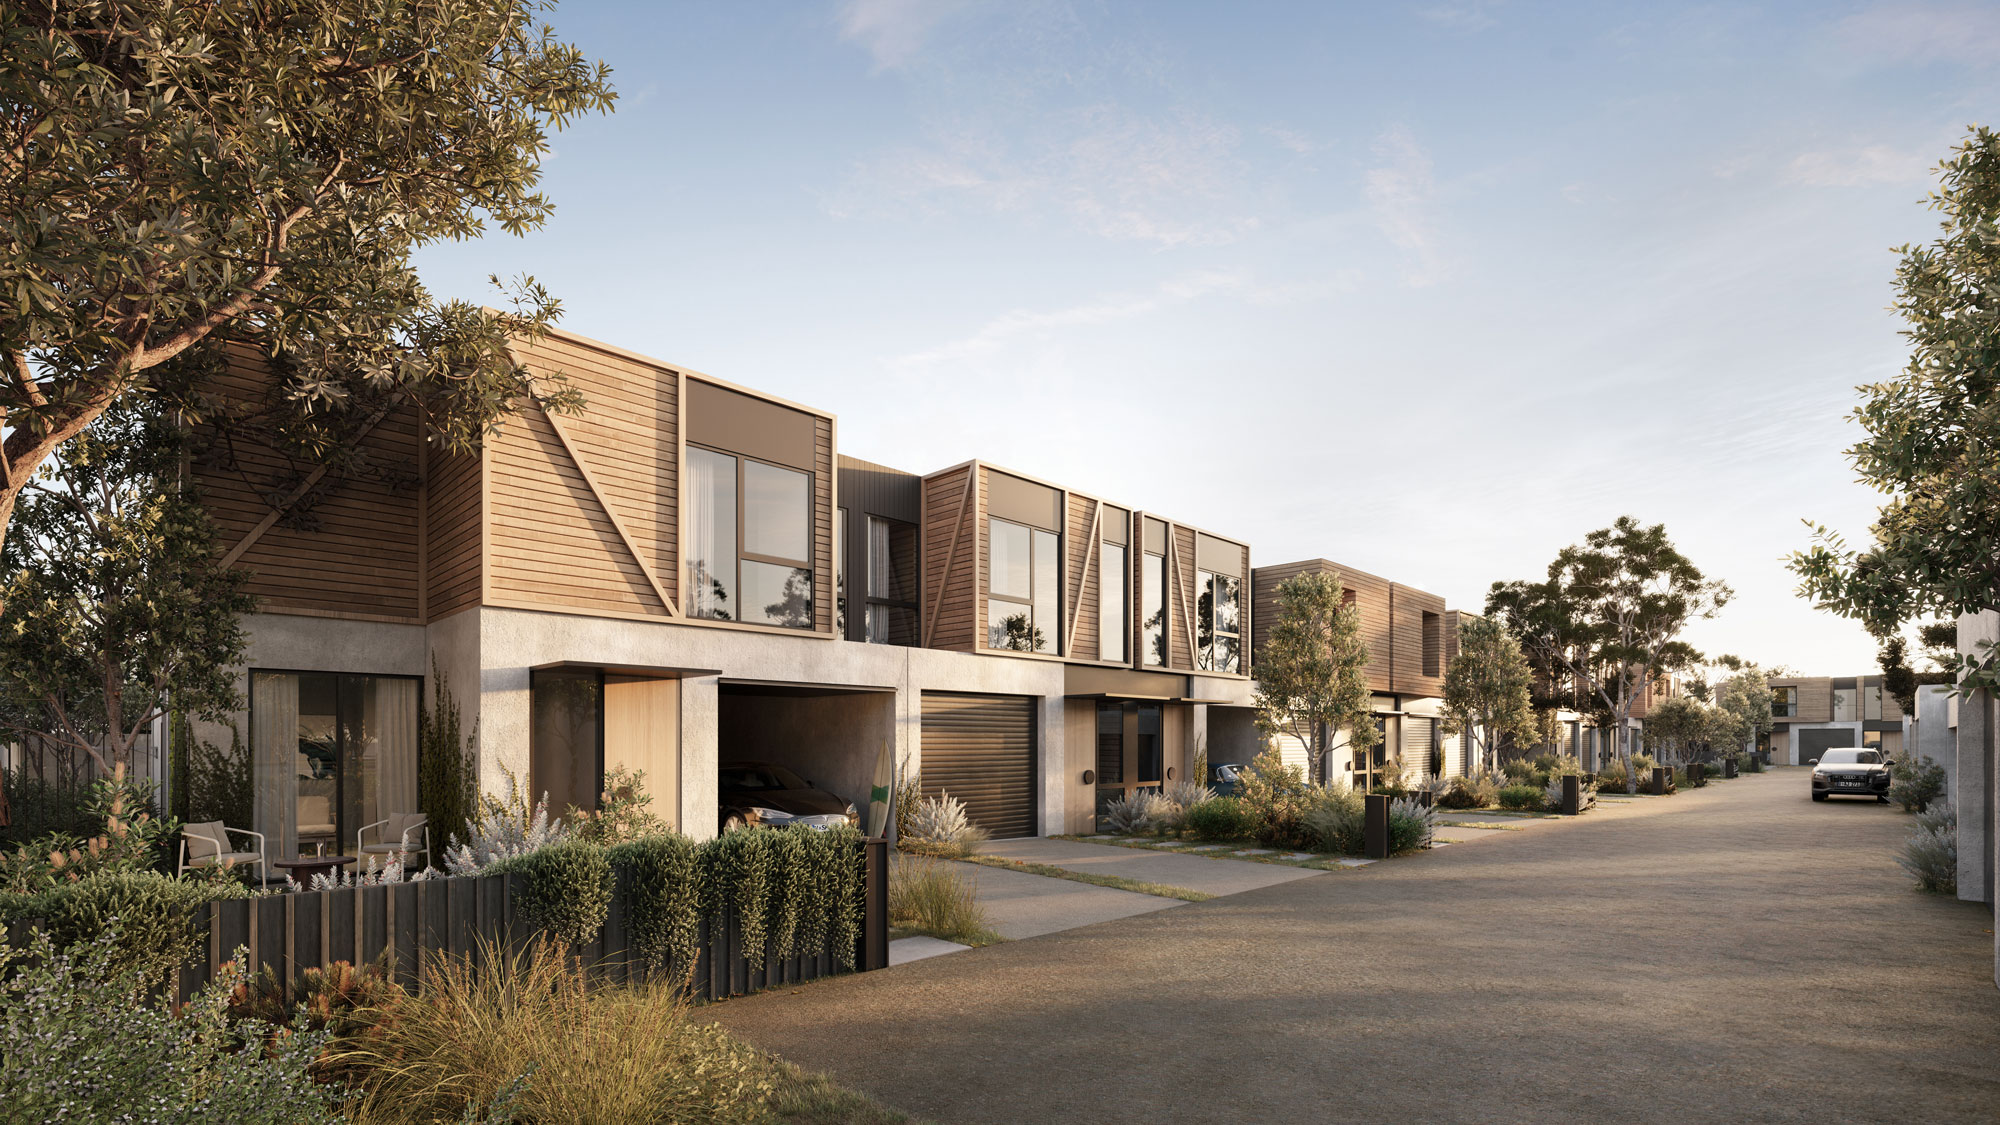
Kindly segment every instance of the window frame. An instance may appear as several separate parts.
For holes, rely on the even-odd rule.
[[[985,593],[987,612],[984,624],[986,648],[991,651],[1024,653],[1047,656],[1063,656],[1062,622],[1064,595],[1063,584],[1063,534],[1017,521],[989,515],[987,519]],[[1054,540],[1054,590],[1053,606],[1055,621],[1042,633],[1049,647],[1018,650],[993,643],[992,607],[995,602],[1017,607],[1027,615],[1030,630],[1044,628],[1037,619],[1036,606],[1038,591],[1036,556],[1038,545],[1037,536],[1047,536]],[[1002,524],[1027,531],[1027,594],[1023,597],[998,593],[993,589],[996,570],[991,561],[994,527]]]
[[[1128,544],[1115,542],[1099,537],[1099,579],[1098,583],[1099,621],[1098,658],[1103,661],[1129,664],[1131,636],[1130,557]],[[1118,582],[1118,597],[1114,600],[1106,596],[1106,576],[1116,573]],[[1115,635],[1117,642],[1117,655],[1107,655],[1105,639]],[[1105,565],[1112,550],[1118,551],[1119,561],[1116,567]],[[1108,628],[1112,612],[1116,614],[1116,630]]]
[[[805,479],[806,522],[804,541],[809,555],[814,551],[817,527],[816,494],[816,473],[700,442],[688,441],[686,447],[733,459],[735,467],[735,509],[734,582],[730,591],[735,600],[734,617],[722,618],[696,613],[688,601],[688,590],[681,591],[682,612],[689,620],[712,621],[796,632],[818,631],[817,613],[821,596],[818,586],[815,559],[799,560],[747,550],[749,531],[747,517],[748,494],[747,466],[753,462],[762,467],[799,475]],[[805,571],[807,578],[807,624],[800,626],[761,620],[746,620],[743,575],[746,562]],[[684,572],[687,535],[683,530],[682,545]],[[835,538],[841,538],[836,527]]]
[[[1168,580],[1167,555],[1144,549],[1142,544],[1139,591],[1140,601],[1140,621],[1141,667],[1167,668],[1171,666],[1171,616],[1169,609],[1173,598]],[[1158,660],[1154,661],[1154,646],[1148,644],[1149,615],[1146,600],[1146,580],[1150,577],[1157,577],[1159,585],[1160,621],[1157,650]],[[1157,571],[1153,568],[1157,559]]]
[[[1243,580],[1239,577],[1197,568],[1197,611],[1196,664],[1197,670],[1217,672],[1228,675],[1240,675],[1243,661],[1242,594]],[[1236,583],[1235,602],[1238,610],[1237,625],[1233,630],[1221,628],[1216,589],[1218,581]],[[1217,641],[1224,636],[1235,639],[1235,668],[1221,668],[1216,663]]]
[[[873,607],[880,606],[890,609],[906,609],[911,613],[912,631],[905,648],[919,645],[921,636],[921,618],[920,603],[917,597],[906,600],[876,594],[873,590],[875,537],[873,533],[874,525],[879,522],[888,527],[892,538],[897,527],[906,529],[913,540],[912,567],[916,572],[910,576],[912,594],[921,595],[921,543],[918,526],[906,521],[864,512],[864,568],[862,588],[862,638],[866,643],[893,644],[898,642],[877,639],[869,634]],[[893,558],[893,538],[889,550]]]

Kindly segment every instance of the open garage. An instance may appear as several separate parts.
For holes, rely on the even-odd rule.
[[[732,765],[755,763],[783,767],[817,788],[851,803],[861,815],[863,830],[878,757],[886,747],[894,748],[896,733],[896,695],[893,691],[723,680],[717,690],[717,762],[725,771]]]

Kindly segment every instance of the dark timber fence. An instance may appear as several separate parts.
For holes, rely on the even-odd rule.
[[[522,874],[459,877],[211,902],[205,905],[206,955],[182,969],[178,994],[184,1000],[213,978],[239,947],[246,948],[252,969],[270,968],[288,986],[307,970],[345,962],[361,966],[386,956],[399,982],[414,983],[420,966],[437,952],[467,958],[479,956],[482,944],[518,947],[535,936],[516,912]],[[733,910],[702,922],[691,993],[697,999],[718,999],[844,972],[830,948],[799,952],[782,959],[766,955],[760,968],[751,968]],[[617,887],[598,939],[575,950],[594,978],[614,983],[636,982],[647,974],[643,961],[628,951],[629,873],[619,870]],[[887,967],[887,841],[872,838],[863,843],[864,885],[861,922],[854,955],[855,972]],[[10,947],[22,948],[34,921],[18,919],[7,927]]]

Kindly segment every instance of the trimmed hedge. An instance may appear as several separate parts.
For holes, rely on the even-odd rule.
[[[604,848],[574,840],[558,843],[494,865],[488,873],[521,873],[524,884],[517,906],[528,923],[551,932],[558,940],[571,945],[586,945],[597,937],[609,912],[613,890],[611,865]]]
[[[203,950],[205,933],[199,912],[209,901],[252,897],[248,889],[232,881],[178,879],[150,871],[136,872],[103,872],[59,883],[35,895],[0,895],[0,921],[40,919],[52,943],[59,948],[97,939],[115,917],[119,922],[119,957],[113,966],[117,971],[134,970],[156,981],[194,959]]]
[[[611,847],[607,855],[613,869],[625,875],[628,906],[627,917],[636,954],[651,968],[670,971],[678,977],[692,971],[699,953],[701,906],[701,865],[696,844],[682,835],[651,837]]]

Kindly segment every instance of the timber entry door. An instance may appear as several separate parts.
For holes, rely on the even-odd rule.
[[[1097,708],[1097,785],[1096,789],[1097,831],[1107,830],[1106,811],[1113,801],[1130,797],[1143,788],[1157,791],[1162,787],[1164,760],[1162,708],[1159,704],[1100,700]]]

